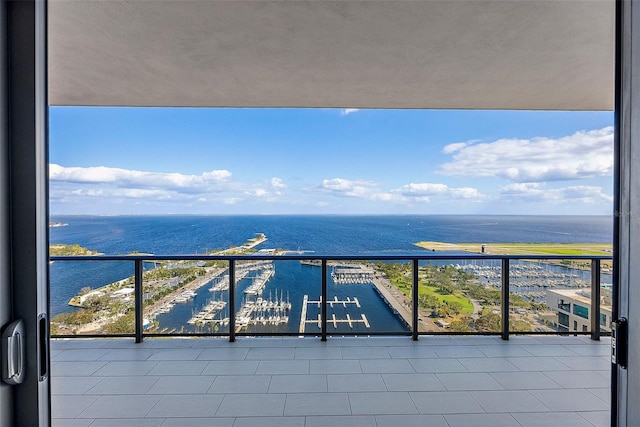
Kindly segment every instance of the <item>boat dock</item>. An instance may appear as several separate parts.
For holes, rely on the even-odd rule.
[[[316,304],[319,309],[322,303],[322,298],[316,301],[309,300],[309,296],[304,294],[299,331],[300,334],[305,333],[307,323],[308,324],[317,324],[319,330],[322,326],[322,318],[319,313],[317,319],[309,320],[307,318],[307,308],[309,304]],[[335,314],[331,314],[331,319],[327,319],[327,322],[333,324],[335,330],[338,328],[338,324],[344,323],[348,324],[350,328],[353,328],[354,324],[361,323],[367,328],[370,328],[370,324],[365,314],[361,314],[361,318],[351,318],[350,314],[346,313],[346,319],[338,319]],[[361,308],[361,305],[356,297],[352,299],[348,297],[346,300],[338,300],[336,295],[333,300],[327,300],[326,304],[330,305],[333,309],[334,304],[339,304],[345,307],[349,304],[354,304],[357,308]]]
[[[332,271],[331,276],[334,283],[339,284],[368,284],[373,282],[375,276],[375,272],[372,268],[365,266],[358,266],[360,267],[344,268],[336,268]]]

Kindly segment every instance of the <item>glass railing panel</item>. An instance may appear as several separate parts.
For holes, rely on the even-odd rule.
[[[373,260],[361,261],[335,261],[329,260],[327,264],[327,334],[332,335],[361,335],[381,333],[408,333],[411,329],[411,263],[406,261],[377,261]],[[308,311],[307,318],[313,315]],[[410,272],[405,276],[405,271]]]
[[[227,305],[229,284],[228,261],[171,260],[158,262],[145,269],[143,276],[143,332],[147,334],[228,334],[228,310]]]
[[[548,260],[512,260],[510,268],[510,332],[576,332],[585,333],[590,332],[591,300],[590,283],[591,277],[589,260],[548,259]]]
[[[612,264],[612,260],[601,260],[600,281],[601,286],[600,291],[600,317],[598,323],[600,326],[601,333],[607,334],[611,334],[612,310]]]
[[[453,332],[460,332],[501,333],[501,284],[502,273],[500,260],[486,259],[477,259],[475,260],[452,260],[445,266],[440,268],[439,276],[445,275],[445,281],[452,290],[454,296],[458,296],[457,301],[447,304],[453,308],[446,330]]]
[[[263,261],[236,261],[236,308],[235,333],[262,335],[266,335],[282,333],[298,333],[300,324],[301,308],[304,295],[317,291],[320,286],[320,270],[316,267],[310,267],[303,265],[298,261]]]
[[[134,333],[134,302],[133,263],[129,261],[97,261],[53,261],[50,266],[50,298],[51,316],[50,329],[52,335],[118,335]]]
[[[243,335],[262,335],[283,334],[320,336],[324,321],[329,335],[405,334],[412,332],[413,316],[413,264],[418,264],[417,312],[419,333],[501,333],[501,308],[502,259],[489,257],[464,259],[453,257],[445,259],[326,260],[327,294],[322,296],[322,260],[276,259],[235,259],[235,310],[229,306],[229,260],[143,260],[142,303],[143,334],[151,335],[230,335],[231,311],[236,313],[234,332]],[[135,333],[134,275],[135,259],[72,261],[54,258],[51,268],[51,335],[122,335]],[[589,333],[591,327],[591,290],[591,259],[567,260],[557,259],[529,260],[509,259],[509,328],[511,333],[548,332],[573,333]],[[602,333],[610,332],[611,312],[611,260],[602,260],[599,323]],[[322,319],[324,306],[327,319]]]

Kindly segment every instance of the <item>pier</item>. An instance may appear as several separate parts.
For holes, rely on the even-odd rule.
[[[375,276],[375,272],[372,268],[365,266],[357,266],[359,267],[347,268],[336,268],[332,271],[331,276],[335,284],[368,284],[373,282]]]
[[[317,319],[309,320],[307,318],[307,308],[309,304],[316,304],[319,309],[323,301],[321,297],[316,301],[309,300],[309,296],[304,294],[299,331],[300,334],[305,333],[307,323],[308,324],[316,324],[320,330],[322,326],[322,318],[319,313]],[[346,313],[346,319],[338,319],[335,314],[331,314],[331,319],[327,319],[327,322],[333,324],[335,330],[338,328],[338,324],[347,323],[351,329],[357,323],[362,323],[366,328],[370,328],[370,324],[365,314],[361,314],[361,318],[351,318],[350,314]],[[352,304],[361,309],[360,301],[355,297],[351,300],[348,296],[346,300],[339,300],[335,295],[333,300],[328,300],[325,302],[333,308],[334,304],[339,304],[346,308],[348,304]]]
[[[376,276],[372,282],[374,288],[387,304],[399,315],[400,315],[407,325],[412,325],[413,320],[412,313],[408,306],[403,303],[402,300],[407,297],[396,287],[387,280]],[[400,295],[393,295],[392,289]]]

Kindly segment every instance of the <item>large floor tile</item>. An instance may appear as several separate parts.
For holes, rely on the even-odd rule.
[[[52,395],[80,395],[84,394],[89,390],[100,382],[104,378],[100,377],[54,377],[50,379],[51,387],[51,391]]]
[[[522,427],[510,414],[449,414],[444,416],[447,422],[449,427]]]
[[[609,410],[609,404],[588,391],[580,389],[564,389],[560,390],[535,390],[529,391],[548,407],[552,411],[602,411]]]
[[[77,416],[80,418],[143,418],[149,413],[156,403],[160,400],[160,396],[138,395],[115,395],[111,396],[101,396]]]
[[[151,412],[154,417],[213,417],[217,410],[223,398],[223,395],[214,395],[198,394],[196,395],[163,395],[156,405],[153,408]]]
[[[302,416],[325,415],[351,415],[348,395],[345,393],[303,393],[301,394],[287,394],[285,413],[286,416]]]
[[[182,418],[179,417],[175,418],[166,418],[161,427],[233,427],[236,420],[235,418],[214,418],[210,417],[206,418],[188,417]]]
[[[308,374],[309,372],[310,361],[306,360],[264,360],[259,362],[255,373],[259,375],[264,374]]]
[[[210,388],[216,377],[212,376],[163,376],[145,393],[150,394],[199,394],[206,393]]]
[[[417,373],[433,373],[456,372],[468,372],[466,368],[456,359],[409,359],[409,362]]]
[[[234,361],[222,360],[220,361],[210,361],[202,371],[200,375],[250,375],[255,373],[258,366],[259,361],[248,361],[240,360]]]
[[[225,394],[228,393],[267,393],[269,389],[269,385],[272,377],[268,375],[229,375],[227,376],[218,376],[213,382],[208,392],[213,393]]]
[[[249,360],[290,360],[294,358],[295,352],[295,348],[251,348],[244,359]]]
[[[520,423],[522,427],[556,427],[560,426],[565,427],[593,427],[591,423],[590,423],[578,414],[573,412],[561,412],[559,413],[515,413],[511,415]]]
[[[353,392],[382,391],[386,391],[387,389],[381,375],[379,374],[344,374],[340,375],[327,375],[328,389],[329,392]]]
[[[362,373],[362,371],[359,360],[309,360],[310,374],[349,374]]]
[[[119,376],[117,377],[109,377],[105,378],[87,392],[87,394],[96,395],[133,394],[145,394],[159,379],[159,377],[149,376]]]
[[[155,361],[112,361],[107,363],[101,368],[95,371],[93,375],[100,376],[136,376],[145,375],[159,363]]]
[[[357,415],[400,414],[417,414],[418,412],[415,405],[410,397],[408,392],[362,392],[360,393],[349,393],[349,398],[352,414]]]
[[[548,376],[541,372],[494,372],[489,374],[492,377],[501,385],[508,390],[547,389],[562,388],[562,386],[553,380],[552,376]]]
[[[484,410],[467,391],[449,391],[445,392],[409,392],[420,414],[433,414],[480,413],[484,413]]]
[[[445,387],[435,374],[383,374],[382,377],[386,386],[388,391],[432,391],[445,390]]]
[[[269,387],[269,393],[295,393],[318,392],[327,392],[327,375],[305,375],[272,375]]]
[[[360,415],[356,416],[310,416],[306,417],[306,422],[305,427],[329,427],[327,426],[336,427],[381,427],[376,421],[376,417],[369,415]],[[396,424],[396,427],[401,426],[401,424]]]
[[[88,396],[66,395],[51,396],[52,418],[75,418],[99,398],[98,396]]]
[[[471,391],[470,393],[473,397],[483,408],[487,413],[529,412],[544,412],[550,409],[542,403],[527,391],[517,390],[510,390],[508,391]]]
[[[218,417],[237,417],[258,416],[262,417],[269,416],[284,416],[284,409],[285,401],[287,396],[284,394],[226,394],[215,415]]]
[[[257,419],[253,417],[236,418],[233,427],[305,427],[305,417],[260,417]]]
[[[496,380],[487,373],[472,373],[465,372],[461,373],[441,373],[435,375],[448,391],[476,390],[502,390],[503,388]]]
[[[365,360],[360,360],[360,363],[363,373],[414,373],[415,371],[412,365],[405,359],[369,359]]]
[[[442,415],[375,415],[377,427],[400,427],[398,426],[407,427],[450,427]]]
[[[51,377],[78,376],[89,376],[95,373],[109,363],[105,361],[96,361],[92,362],[52,362],[51,367]]]

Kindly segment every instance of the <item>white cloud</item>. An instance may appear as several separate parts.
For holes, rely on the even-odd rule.
[[[461,150],[469,145],[469,143],[461,142],[463,143],[454,143],[446,145],[443,149],[442,152],[446,154],[450,154]]]
[[[395,191],[399,193],[405,198],[417,201],[429,202],[431,200],[430,196],[435,196],[437,195],[446,196],[453,199],[465,199],[469,200],[473,199],[480,200],[486,197],[476,189],[469,187],[463,187],[459,188],[451,187],[445,184],[437,183],[411,183],[401,187]]]
[[[50,181],[83,184],[110,184],[117,187],[138,189],[147,188],[152,188],[188,193],[194,193],[210,191],[230,177],[232,173],[226,170],[214,170],[197,175],[187,175],[179,173],[168,173],[150,172],[100,166],[96,167],[65,167],[55,164],[50,164]]]
[[[443,184],[425,183],[411,183],[401,187],[399,190],[403,195],[408,196],[413,196],[418,195],[422,196],[440,194],[446,193],[449,189],[447,185]]]
[[[341,115],[345,116],[359,111],[359,109],[351,108],[345,108],[347,109],[342,109],[341,114]]]
[[[272,177],[271,180],[271,187],[273,188],[282,189],[287,188],[287,185],[283,183],[282,179],[276,177]]]
[[[498,177],[519,183],[553,181],[591,178],[601,176],[610,176],[613,171],[613,127],[606,127],[598,130],[576,132],[572,135],[556,139],[541,137],[530,139],[502,139],[488,143],[476,143],[472,142],[449,144],[442,149],[445,154],[453,154],[453,160],[441,165],[439,172],[446,175],[489,177]]]
[[[598,186],[573,186],[548,189],[543,184],[535,183],[518,183],[505,186],[500,189],[500,194],[503,199],[532,202],[576,203],[593,204],[611,203],[613,200],[613,195],[605,193],[602,187]]]
[[[322,191],[341,197],[348,197],[359,198],[374,201],[398,203],[399,204],[411,204],[417,202],[430,202],[433,196],[438,196],[444,199],[465,199],[471,201],[486,199],[487,197],[474,188],[466,187],[458,188],[450,187],[445,184],[439,183],[410,183],[395,189],[389,190],[384,190],[380,188],[378,183],[362,180],[351,180],[340,178],[334,178],[332,179],[324,179],[320,187]]]
[[[325,179],[323,180],[320,188],[324,191],[331,193],[338,196],[369,198],[376,192],[375,188],[377,184],[371,181],[357,180],[351,180],[339,178],[334,178],[332,179]]]
[[[261,188],[255,188],[257,189],[250,190],[245,192],[246,196],[247,195],[258,197],[264,197],[268,195],[268,193],[265,189]]]

